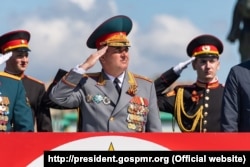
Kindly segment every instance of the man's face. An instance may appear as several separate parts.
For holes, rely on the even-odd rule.
[[[196,58],[196,59],[193,63],[193,67],[197,72],[197,79],[204,82],[210,82],[214,80],[217,74],[217,72],[219,69],[220,63],[218,59],[219,58],[213,57],[206,57],[202,58],[202,57],[200,58]]]
[[[12,51],[12,55],[8,61],[6,63],[6,70],[12,73],[17,74],[23,73],[27,68],[29,62],[28,53],[27,51]]]
[[[101,60],[103,68],[106,72],[112,75],[119,75],[128,68],[129,60],[129,54],[128,52],[129,48],[127,47],[117,47],[109,46],[106,52],[102,57]]]

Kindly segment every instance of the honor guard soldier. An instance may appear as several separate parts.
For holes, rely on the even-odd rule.
[[[52,131],[52,127],[49,107],[44,106],[42,103],[42,99],[46,91],[44,83],[32,77],[25,74],[25,70],[27,69],[29,61],[29,55],[30,49],[28,45],[30,38],[30,32],[23,30],[15,30],[17,31],[12,31],[2,35],[0,38],[0,45],[3,53],[11,51],[12,55],[6,63],[5,72],[16,76],[21,78],[23,84],[26,91],[26,95],[29,101],[33,114],[35,125],[35,131],[41,132],[46,131]]]
[[[0,72],[0,132],[30,132],[34,131],[34,125],[32,116],[32,112],[29,104],[26,98],[25,91],[21,80],[19,77],[9,74],[5,72]],[[1,64],[3,63],[7,60],[12,56],[12,52],[9,52],[2,47],[1,46],[0,52],[1,54],[5,54],[0,56]]]
[[[159,110],[157,103],[154,83],[148,78],[135,74],[128,70],[129,60],[129,50],[130,42],[127,37],[132,28],[132,21],[128,16],[118,15],[107,20],[97,27],[87,40],[87,47],[98,50],[92,54],[82,63],[71,70],[53,87],[50,96],[51,100],[60,105],[71,108],[79,107],[80,109],[81,131],[94,132],[161,132],[161,122],[159,114]],[[102,67],[101,72],[91,73],[86,73],[86,71],[95,65],[99,61]]]
[[[179,127],[182,132],[220,132],[220,127],[221,105],[224,86],[218,82],[217,73],[220,65],[219,58],[223,50],[223,45],[219,39],[211,35],[204,34],[195,38],[187,45],[187,55],[192,58],[187,61],[180,63],[176,66],[163,73],[159,78],[155,80],[155,83],[159,107],[161,111],[169,112],[174,115],[174,121],[177,121]],[[196,82],[190,85],[181,85],[177,86],[172,90],[165,93],[161,93],[180,77],[182,70],[187,67],[192,62],[193,69],[197,72],[197,78]]]

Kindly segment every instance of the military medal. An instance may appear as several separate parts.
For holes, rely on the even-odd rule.
[[[139,132],[142,132],[147,119],[147,115],[149,111],[148,106],[149,104],[147,99],[138,96],[134,96],[130,101],[129,105],[128,106],[128,114],[127,118],[128,126],[129,129],[132,129]]]
[[[144,119],[142,115],[132,114],[128,114],[127,120],[129,121],[127,122],[144,122]]]
[[[7,130],[7,126],[5,125],[0,125],[0,131],[6,131]]]
[[[111,102],[109,98],[105,96],[102,101],[103,101],[103,103],[107,105],[111,103],[109,102]]]
[[[103,101],[103,96],[99,94],[97,95],[95,95],[92,99],[94,102],[98,104],[99,103],[102,101]]]
[[[92,95],[89,95],[89,93],[86,97],[86,101],[89,103],[92,102]]]
[[[148,104],[149,104],[147,99],[137,96],[135,96],[135,97],[131,99],[128,107],[128,113],[130,113],[140,115],[147,115],[148,111],[149,113]]]
[[[9,111],[8,104],[9,106],[9,101],[8,97],[4,97],[0,96],[0,131],[6,131],[7,129],[7,124],[9,119],[8,114],[9,116]]]
[[[128,123],[128,128],[131,129],[135,130],[136,129],[136,125],[133,123]]]
[[[128,110],[129,113],[133,113],[134,111],[134,107],[135,109],[134,104],[129,103]]]
[[[4,116],[4,121],[7,122],[8,122],[9,119],[8,116]]]
[[[136,131],[141,132],[143,131],[143,125],[141,124],[137,124],[136,129]]]
[[[143,130],[143,124],[137,123],[128,123],[128,128],[134,130],[138,132],[142,132]]]
[[[111,102],[111,101],[107,96],[103,97],[103,96],[99,94],[92,96],[94,95],[89,95],[89,93],[86,97],[86,101],[89,103],[94,102],[98,104],[101,102],[102,102],[106,105],[110,104]]]
[[[6,131],[7,130],[7,126],[5,124],[3,127],[3,131]]]

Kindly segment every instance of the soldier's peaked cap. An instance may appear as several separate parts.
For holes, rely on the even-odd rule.
[[[189,57],[195,57],[203,55],[209,54],[213,55],[218,56],[223,52],[223,45],[221,41],[216,37],[212,35],[206,34],[198,36],[197,37],[190,41],[190,42],[187,47],[187,50],[186,50]]]
[[[15,30],[17,31],[12,31],[4,34],[0,36],[0,53],[3,54],[9,51],[15,50],[26,51],[30,51],[28,44],[28,43],[30,39],[30,33],[28,31],[22,30]]]
[[[98,48],[101,46],[106,46],[104,45],[113,46],[130,46],[129,39],[128,41],[127,36],[130,32],[132,28],[132,21],[129,17],[122,15],[118,15],[108,19],[105,21],[95,29],[88,39],[86,45],[90,48]]]

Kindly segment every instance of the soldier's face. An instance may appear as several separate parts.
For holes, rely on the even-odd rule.
[[[119,75],[128,68],[129,60],[129,51],[128,53],[129,48],[127,47],[117,47],[109,46],[106,52],[103,56],[101,60],[102,62],[103,69],[108,73],[114,76]]]
[[[13,73],[16,74],[22,73],[27,69],[29,61],[28,54],[28,52],[24,51],[13,51],[12,54],[11,58],[6,62],[6,68],[8,71]]]
[[[205,82],[205,83],[210,82],[211,82],[216,79],[217,72],[219,69],[220,63],[218,59],[219,58],[211,57],[207,57],[205,58],[196,58],[196,59],[193,63],[193,67],[197,72],[197,76],[198,80]]]

